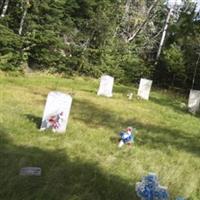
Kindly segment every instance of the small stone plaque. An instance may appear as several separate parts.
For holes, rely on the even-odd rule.
[[[37,167],[23,167],[25,168],[21,168],[20,171],[20,175],[25,176],[41,176],[41,168]]]

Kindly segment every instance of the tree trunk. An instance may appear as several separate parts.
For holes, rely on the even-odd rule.
[[[143,30],[147,22],[152,18],[151,13],[152,11],[156,6],[158,2],[158,0],[155,0],[154,2],[150,7],[147,12],[147,16],[145,20],[139,27],[136,31],[131,34],[131,35],[127,40],[127,42],[129,42],[135,39],[135,38],[140,32],[141,31]]]
[[[26,6],[22,16],[20,23],[20,27],[18,33],[19,31],[19,35],[21,35],[22,34],[24,22],[27,14],[27,8]]]
[[[192,85],[191,89],[193,89],[195,81],[197,70],[198,65],[199,63],[200,55],[199,53],[198,57],[195,67],[194,73],[193,76]]]
[[[131,4],[131,0],[127,0],[126,3],[125,7],[125,11],[124,15],[122,19],[123,22],[126,23],[128,21],[129,15],[128,16]]]
[[[123,15],[121,21],[117,26],[114,33],[113,37],[116,37],[118,31],[120,27],[121,26],[126,24],[128,20],[129,16],[130,9],[131,3],[132,0],[127,0],[125,6],[124,14]]]
[[[162,49],[165,39],[167,31],[169,24],[170,18],[173,11],[173,8],[170,8],[170,9],[167,16],[164,27],[161,39],[159,46],[159,47],[156,57],[156,61],[158,61],[161,53]]]
[[[5,15],[8,8],[9,2],[9,0],[5,0],[2,11],[1,16],[2,19]]]
[[[2,0],[0,3],[0,9],[3,7],[4,1]]]
[[[176,76],[177,75],[173,74],[172,83],[171,83],[173,88],[174,88],[174,84]]]

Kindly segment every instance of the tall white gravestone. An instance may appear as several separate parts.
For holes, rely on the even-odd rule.
[[[100,95],[108,97],[112,97],[112,91],[114,82],[114,78],[110,76],[106,75],[103,75],[100,80],[100,84],[99,89],[97,93],[97,95]]]
[[[189,112],[193,113],[194,115],[198,110],[199,112],[200,106],[200,91],[198,90],[193,90],[191,89],[190,91],[188,105]]]
[[[40,130],[52,129],[53,132],[57,132],[60,133],[65,132],[67,125],[71,107],[72,102],[72,98],[70,95],[59,92],[53,91],[48,94],[48,95],[43,116],[42,122]]]
[[[138,88],[138,93],[137,95],[143,99],[148,100],[149,98],[149,96],[152,84],[152,80],[145,79],[141,79],[140,81],[139,90]]]

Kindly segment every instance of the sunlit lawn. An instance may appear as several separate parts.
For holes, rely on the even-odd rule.
[[[136,99],[136,87],[115,86],[113,98],[100,97],[96,95],[98,80],[86,78],[62,78],[38,74],[15,77],[0,75],[0,199],[5,200],[130,200],[137,199],[135,191],[135,183],[149,172],[157,172],[161,185],[168,186],[171,200],[178,196],[183,196],[195,200],[200,200],[200,118],[191,115],[180,105],[187,100],[167,92],[154,90],[149,101]],[[68,126],[65,134],[54,134],[50,132],[39,132],[39,128],[47,95],[52,89],[72,94],[73,100]],[[131,149],[126,145],[121,149],[117,149],[117,144],[112,139],[121,130],[128,126],[136,127],[138,131],[134,145]],[[42,177],[25,177],[19,176],[19,169],[25,166],[37,166],[42,168]],[[126,96],[128,92],[133,92],[135,96],[130,102]]]

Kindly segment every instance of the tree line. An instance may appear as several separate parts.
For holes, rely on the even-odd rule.
[[[157,85],[165,87],[175,87],[187,89],[193,88],[200,89],[200,28],[199,13],[194,2],[187,0],[183,0],[181,5],[169,5],[167,1],[163,0],[49,0],[0,0],[0,70],[17,70],[21,71],[27,66],[34,70],[46,70],[52,73],[59,73],[72,75],[75,74],[97,77],[105,73],[114,76],[117,81],[125,83],[133,83],[138,82],[141,77],[153,79]]]

